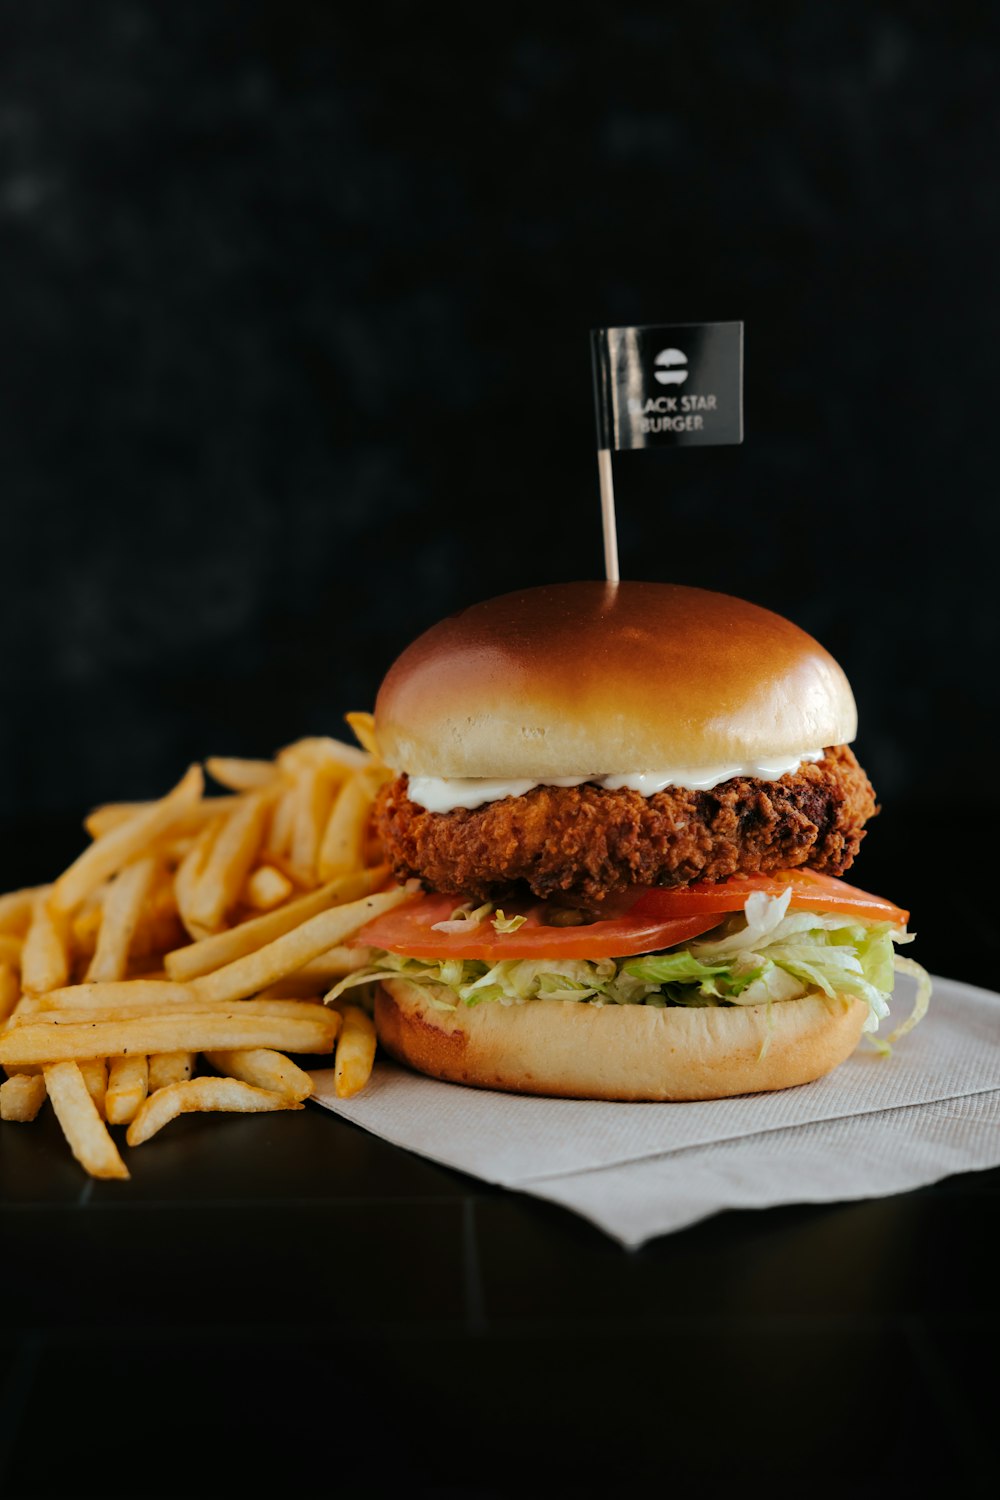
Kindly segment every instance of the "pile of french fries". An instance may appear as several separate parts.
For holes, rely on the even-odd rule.
[[[371,1018],[359,1005],[325,1006],[322,998],[338,979],[367,962],[367,950],[346,945],[364,923],[405,898],[383,861],[371,819],[374,797],[390,774],[378,757],[370,715],[349,714],[358,747],[325,737],[299,740],[266,761],[216,757],[191,768],[165,798],[148,804],[111,804],[96,809],[85,821],[92,843],[53,884],[0,897],[0,1120],[30,1122],[49,1099],[76,1160],[95,1177],[127,1178],[130,1174],[108,1126],[124,1126],[127,1146],[141,1145],[180,1113],[208,1110],[252,1112],[300,1108],[313,1089],[310,1075],[286,1054],[333,1054],[337,1093],[347,1098],[365,1085],[371,1072],[377,1043]],[[206,773],[224,791],[206,796]]]

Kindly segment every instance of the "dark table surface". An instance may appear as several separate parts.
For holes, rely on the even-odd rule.
[[[78,1495],[113,1479],[115,1493],[224,1495],[240,1476],[252,1495],[319,1485],[334,1495],[398,1484],[402,1493],[509,1494],[525,1490],[628,1491],[641,1485],[763,1483],[774,1493],[919,1494],[943,1479],[958,1493],[980,1493],[996,1457],[1000,1170],[972,1174],[887,1200],[723,1214],[630,1254],[570,1213],[438,1167],[312,1106],[297,1114],[182,1118],[129,1157],[131,1182],[90,1182],[72,1159],[49,1108],[31,1125],[0,1127],[0,1495]]]

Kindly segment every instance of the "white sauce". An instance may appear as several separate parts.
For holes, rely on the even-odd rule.
[[[824,757],[824,749],[818,749],[787,757],[772,757],[765,761],[751,763],[677,768],[661,771],[551,778],[540,781],[520,779],[410,777],[407,792],[411,800],[431,812],[441,813],[459,809],[474,809],[494,801],[524,795],[539,785],[569,787],[590,783],[609,790],[631,789],[648,798],[668,787],[706,791],[726,781],[742,776],[765,780],[775,780],[798,769],[802,763],[816,763]]]

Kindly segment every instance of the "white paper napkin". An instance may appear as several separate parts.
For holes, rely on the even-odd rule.
[[[1000,1164],[1000,996],[954,981],[936,979],[930,1014],[886,1059],[862,1045],[841,1067],[822,1081],[778,1093],[699,1103],[636,1104],[545,1099],[447,1085],[381,1061],[367,1089],[350,1101],[335,1098],[332,1071],[317,1072],[315,1100],[384,1139],[489,1181],[555,1201],[582,1214],[630,1247],[725,1209],[882,1196],[932,1182],[952,1173]],[[898,1019],[912,1000],[912,980],[899,980],[893,1011]]]

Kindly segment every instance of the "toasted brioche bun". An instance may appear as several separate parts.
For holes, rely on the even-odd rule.
[[[450,1011],[437,1010],[428,1002],[426,990],[403,979],[387,979],[376,992],[375,1021],[380,1043],[392,1057],[430,1076],[470,1086],[521,1093],[602,1100],[705,1100],[785,1088],[815,1080],[843,1062],[859,1042],[868,1007],[852,996],[830,1000],[821,994],[764,1006],[659,1009],[637,1005],[599,1007],[583,1003],[536,1001],[508,1007],[493,1003]]]
[[[793,755],[853,741],[857,726],[856,706],[846,676],[833,658],[805,632],[779,615],[729,595],[662,583],[579,582],[535,588],[489,600],[450,616],[421,635],[392,665],[378,693],[374,721],[380,752],[389,765],[412,776],[530,778],[616,774],[746,763]]]

